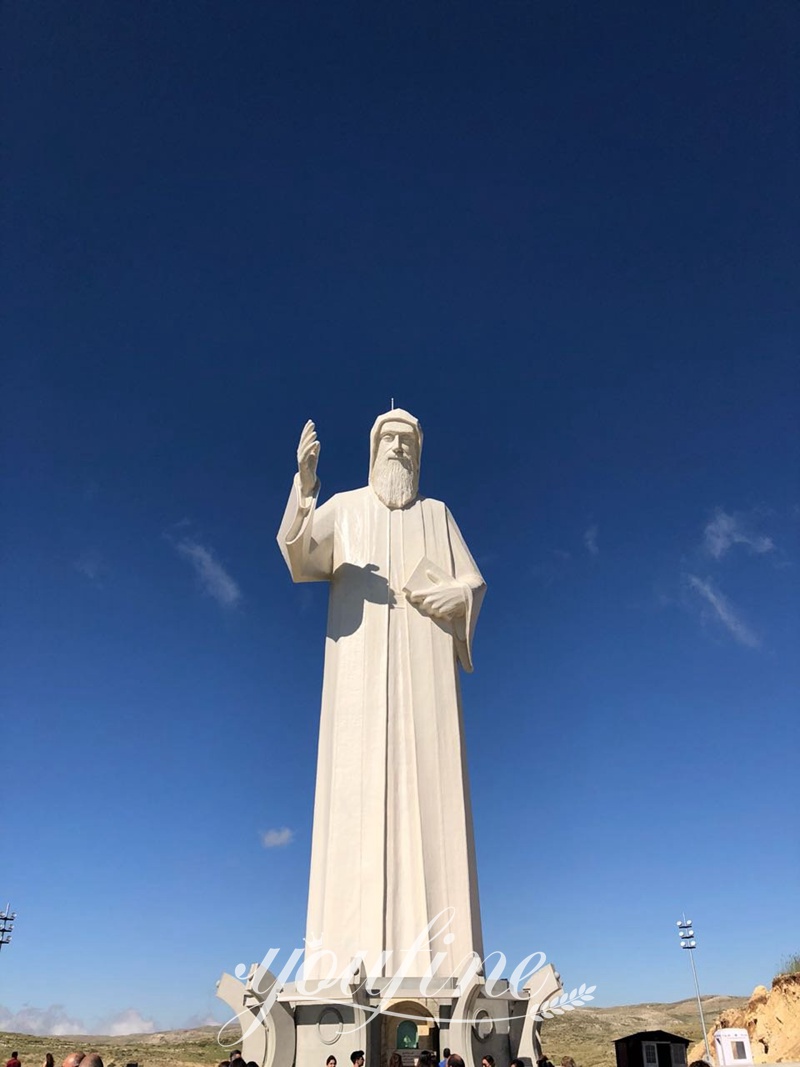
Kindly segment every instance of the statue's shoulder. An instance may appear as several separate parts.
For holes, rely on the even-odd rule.
[[[337,493],[333,496],[329,498],[329,502],[335,501],[337,507],[357,506],[372,495],[369,487],[365,486],[357,489]]]
[[[419,495],[416,502],[426,510],[433,511],[441,510],[442,511],[447,511],[447,507],[443,501],[431,497]]]

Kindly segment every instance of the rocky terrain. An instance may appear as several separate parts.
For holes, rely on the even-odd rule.
[[[776,975],[769,991],[762,985],[757,986],[749,1000],[743,1005],[730,1007],[719,1014],[709,1032],[709,1042],[713,1050],[713,1031],[720,1028],[745,1028],[749,1033],[754,1063],[800,1062],[800,973]],[[702,1042],[689,1049],[689,1061],[705,1056]]]

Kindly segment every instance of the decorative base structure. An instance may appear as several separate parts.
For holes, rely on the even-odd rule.
[[[327,985],[318,999],[314,995],[314,983],[288,984],[274,994],[277,977],[254,964],[245,983],[225,973],[217,985],[217,996],[228,1004],[242,1027],[242,1057],[263,1067],[321,1067],[331,1054],[345,1067],[353,1050],[363,1049],[370,1067],[386,1065],[392,1052],[400,1052],[404,1067],[413,1064],[423,1049],[430,1049],[437,1063],[445,1046],[463,1057],[466,1067],[477,1067],[488,1053],[500,1066],[517,1057],[533,1067],[542,1054],[536,1010],[561,991],[560,977],[550,964],[537,970],[524,987],[522,997],[516,996],[506,980],[493,981],[490,995],[485,977],[477,975],[460,990],[455,980],[366,979],[359,973],[348,992],[337,997]],[[391,986],[391,998],[383,992]]]

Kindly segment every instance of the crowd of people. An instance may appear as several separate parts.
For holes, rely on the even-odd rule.
[[[221,1061],[218,1067],[258,1067],[260,1066],[253,1061],[249,1061],[245,1062],[242,1056],[241,1050],[234,1050],[231,1055],[230,1059]]]
[[[69,1054],[63,1061],[61,1067],[104,1067],[103,1061],[100,1055],[96,1052],[85,1053],[81,1051]],[[22,1067],[18,1051],[13,1051],[10,1058],[6,1063],[6,1067]],[[47,1053],[42,1067],[55,1067],[55,1060],[52,1053]]]
[[[464,1059],[457,1053],[451,1052],[450,1048],[444,1048],[442,1058],[438,1063],[430,1050],[421,1050],[414,1061],[414,1067],[465,1067]],[[104,1067],[103,1060],[97,1052],[75,1052],[68,1055],[63,1061],[61,1067]],[[220,1062],[217,1067],[260,1067],[253,1061],[245,1061],[240,1050],[234,1050],[229,1058]],[[351,1067],[365,1067],[365,1050],[355,1050],[350,1055]],[[389,1059],[388,1067],[403,1067],[403,1060],[399,1052],[393,1052]],[[6,1067],[23,1067],[17,1051],[13,1051],[10,1058],[6,1063]],[[485,1054],[481,1062],[481,1067],[496,1067],[494,1057]],[[56,1067],[54,1057],[51,1053],[47,1053],[42,1067]],[[542,1057],[537,1062],[536,1067],[555,1067],[547,1057]],[[564,1057],[561,1061],[561,1067],[577,1067],[572,1057]],[[325,1067],[337,1067],[337,1058],[331,1054],[326,1061]],[[508,1067],[526,1067],[522,1059],[512,1059]],[[709,1067],[702,1061],[696,1061],[689,1067]]]
[[[442,1058],[438,1063],[432,1051],[426,1049],[420,1050],[414,1061],[414,1067],[465,1067],[464,1059],[458,1054],[445,1047],[442,1051]],[[365,1051],[357,1050],[350,1054],[351,1067],[365,1067]],[[403,1058],[400,1052],[396,1051],[389,1056],[388,1067],[403,1067]],[[494,1056],[486,1054],[481,1061],[481,1067],[496,1067]],[[561,1061],[561,1067],[576,1067],[575,1060],[571,1057],[564,1057]],[[542,1057],[537,1062],[536,1067],[555,1067],[547,1057]],[[337,1057],[330,1054],[325,1063],[325,1067],[337,1067]],[[514,1058],[509,1062],[509,1067],[527,1067],[522,1059]],[[226,1060],[218,1067],[231,1067]],[[248,1063],[237,1067],[257,1067]]]

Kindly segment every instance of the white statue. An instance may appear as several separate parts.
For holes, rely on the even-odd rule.
[[[421,978],[429,969],[434,951],[446,953],[434,973],[451,977],[472,953],[483,955],[473,834],[458,669],[472,670],[471,644],[485,584],[446,505],[418,494],[422,432],[416,418],[399,408],[378,417],[372,430],[369,486],[336,495],[318,508],[317,464],[320,447],[312,421],[305,425],[298,449],[298,471],[277,539],[293,580],[331,582],[326,644],[306,938],[335,953],[339,972],[352,957],[364,953],[369,976],[393,976],[408,950],[438,913],[453,908],[450,944],[421,945],[405,974]],[[322,962],[319,975],[309,968],[307,978],[324,977],[330,966]]]

